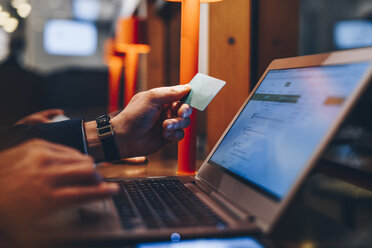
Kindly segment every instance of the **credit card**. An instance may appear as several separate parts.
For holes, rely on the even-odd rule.
[[[188,95],[184,98],[183,102],[184,102],[197,109],[203,112],[208,105],[217,94],[224,86],[226,82],[198,72],[189,84],[191,89]]]

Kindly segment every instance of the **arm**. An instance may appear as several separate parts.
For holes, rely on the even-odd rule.
[[[17,145],[23,142],[34,138],[38,138],[50,141],[50,142],[62,144],[67,146],[72,147],[80,151],[80,152],[84,152],[84,148],[83,127],[83,119],[73,119],[71,120],[58,122],[56,123],[44,123],[32,125],[27,125],[25,124],[12,126],[8,128],[4,129],[0,131],[0,151]]]
[[[186,96],[190,90],[190,86],[174,86],[157,88],[136,94],[125,109],[113,118],[111,121],[115,131],[115,139],[121,158],[150,154],[158,150],[170,142],[178,141],[182,139],[184,135],[183,129],[190,125],[190,116],[192,112],[192,108],[186,104],[182,104],[178,101]],[[97,134],[95,121],[85,122],[81,119],[75,119],[56,123],[44,123],[31,126],[27,125],[20,125],[14,126],[0,133],[1,140],[0,145],[0,150],[16,145],[26,140],[34,138],[39,138],[72,147],[84,153],[87,145],[88,152],[97,162],[105,160],[104,156],[102,146]]]
[[[63,115],[64,113],[65,112],[61,109],[48,109],[42,111],[31,114],[25,117],[18,121],[17,122],[15,125],[19,125],[23,124],[32,125],[42,123],[50,123],[53,118],[59,115]]]

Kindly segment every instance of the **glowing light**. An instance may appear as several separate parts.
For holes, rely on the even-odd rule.
[[[314,243],[309,241],[304,241],[306,242],[302,243],[300,247],[303,248],[314,248],[315,246],[315,244]]]
[[[11,0],[11,5],[12,7],[17,9],[21,4],[26,3],[29,1],[27,0]]]
[[[17,13],[20,17],[25,18],[29,15],[32,9],[31,5],[28,3],[22,3],[18,5],[17,9]]]
[[[7,12],[0,12],[0,26],[3,26],[5,23],[8,18],[9,20],[10,14]]]
[[[181,235],[178,233],[172,233],[170,238],[172,242],[179,242],[181,239]]]
[[[9,33],[10,33],[14,32],[17,28],[19,23],[17,19],[12,17],[7,19],[6,20],[3,26],[4,30],[5,31]]]

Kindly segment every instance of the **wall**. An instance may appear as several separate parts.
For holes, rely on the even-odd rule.
[[[27,41],[25,57],[25,64],[31,68],[43,72],[50,72],[53,70],[69,67],[99,68],[103,69],[105,66],[102,60],[103,48],[104,41],[113,33],[112,22],[97,23],[98,29],[98,40],[97,51],[94,55],[85,57],[61,56],[48,55],[44,50],[43,43],[43,31],[45,23],[50,19],[72,19],[72,0],[30,0],[33,8],[31,14],[26,20],[25,37]],[[103,11],[105,15],[111,16],[112,20],[117,16],[116,6],[118,6],[118,0],[102,0]]]

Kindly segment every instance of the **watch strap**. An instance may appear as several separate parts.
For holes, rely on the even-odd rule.
[[[114,139],[114,136],[110,136],[102,139],[101,140],[102,145],[106,161],[116,161],[120,159],[119,153]]]
[[[104,115],[102,116],[101,116],[96,119],[97,127],[97,133],[102,145],[105,158],[106,161],[115,161],[120,159],[120,157],[118,149],[116,145],[114,137],[115,133],[112,125],[110,122],[110,118],[108,115]]]

